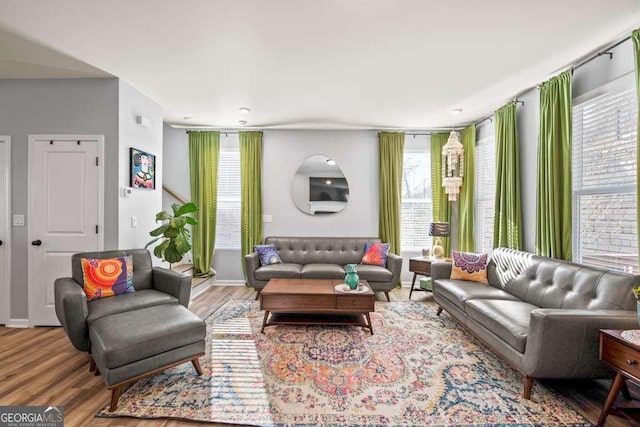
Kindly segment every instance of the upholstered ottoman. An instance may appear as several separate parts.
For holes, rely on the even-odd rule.
[[[204,321],[180,304],[154,306],[112,315],[99,319],[92,323],[90,330],[91,353],[96,366],[112,393],[110,411],[115,411],[122,390],[124,386],[141,378],[153,375],[173,366],[191,361],[198,374],[202,373],[198,358],[204,355],[206,327]]]

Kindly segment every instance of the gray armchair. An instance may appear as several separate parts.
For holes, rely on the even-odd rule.
[[[78,350],[89,353],[90,370],[103,377],[108,389],[112,391],[110,410],[115,411],[122,389],[130,383],[146,376],[153,375],[169,367],[188,362],[192,363],[199,376],[202,372],[198,359],[205,354],[205,341],[206,327],[204,321],[187,309],[191,288],[191,277],[161,268],[153,267],[149,251],[142,249],[80,253],[72,255],[72,277],[56,279],[54,287],[56,314],[72,344]],[[81,258],[94,258],[103,259],[130,255],[133,259],[133,284],[136,292],[87,301],[84,286]]]
[[[186,308],[189,302],[191,287],[191,282],[189,277],[170,270],[152,266],[150,254],[146,249],[135,249],[100,252],[90,252],[74,254],[72,258],[72,277],[56,279],[54,286],[56,315],[68,337],[77,350],[90,352],[89,331],[89,326],[97,320],[107,316],[142,308],[166,304],[180,304]],[[133,281],[136,292],[92,301],[87,301],[83,287],[84,283],[80,258],[96,258],[101,259],[126,256],[133,256]]]

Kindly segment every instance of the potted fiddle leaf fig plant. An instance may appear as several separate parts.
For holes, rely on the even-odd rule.
[[[162,259],[171,264],[181,261],[184,256],[191,248],[191,235],[187,225],[196,225],[198,221],[190,215],[198,210],[197,205],[191,202],[180,204],[173,204],[172,207],[173,214],[163,211],[156,214],[156,222],[162,221],[163,224],[150,232],[149,234],[155,238],[148,243],[145,248],[160,240],[163,240],[152,250],[155,256]]]

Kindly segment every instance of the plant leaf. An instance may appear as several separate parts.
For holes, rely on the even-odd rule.
[[[170,223],[172,228],[182,228],[187,222],[186,217],[175,217],[171,219]]]
[[[187,240],[183,234],[179,234],[173,241],[175,243],[176,251],[182,254],[186,253],[189,249],[189,244]]]
[[[167,247],[164,253],[165,258],[164,259],[169,262],[172,263],[179,262],[182,258],[182,254],[177,250],[176,246],[172,241]]]
[[[192,202],[187,202],[178,208],[175,212],[175,216],[180,216],[198,211],[198,208],[196,204]]]
[[[192,225],[197,225],[198,223],[196,219],[192,217],[184,217],[186,221],[186,223]]]
[[[171,205],[174,215],[174,216],[178,216],[178,211],[180,207],[180,205],[176,203],[175,203]]]
[[[164,252],[170,243],[169,240],[164,240],[161,244],[157,245],[154,249],[154,254],[156,257],[164,259]]]
[[[149,232],[151,233],[148,233],[152,236],[159,236],[166,232],[169,228],[169,224],[164,224],[159,227]]]
[[[156,214],[156,222],[163,220],[167,220],[172,218],[172,217],[169,213],[165,211],[162,211]]]

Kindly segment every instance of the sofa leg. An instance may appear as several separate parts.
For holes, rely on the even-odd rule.
[[[99,368],[96,366],[94,369],[94,376],[99,376],[100,374]]]
[[[259,300],[260,295],[260,291],[258,290],[256,290],[256,293],[255,300]]]
[[[440,316],[441,312],[442,314],[443,308],[441,307],[439,305],[436,313],[436,316]]]
[[[202,374],[202,369],[198,358],[195,358],[191,361],[198,375],[201,376]]]
[[[89,372],[95,372],[93,371],[97,368],[96,367],[95,361],[91,355],[89,355]]]
[[[524,380],[524,388],[523,395],[524,399],[529,400],[530,400],[532,386],[533,384],[533,377],[532,377],[525,375]]]
[[[388,302],[390,302],[390,298],[389,293],[390,292],[386,291],[384,293]]]
[[[117,408],[118,402],[123,386],[123,384],[112,389],[112,393],[110,405],[109,412],[114,412]]]

